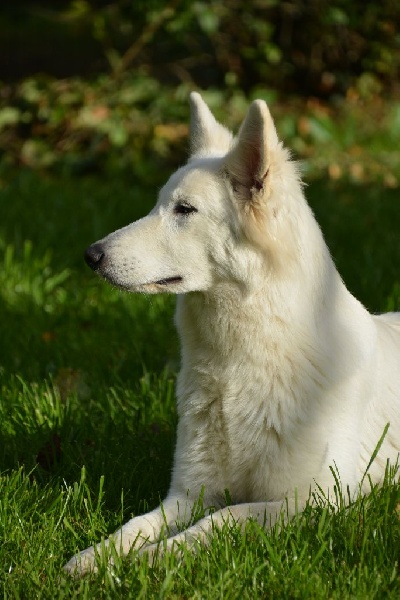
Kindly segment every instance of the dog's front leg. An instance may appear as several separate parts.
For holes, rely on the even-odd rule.
[[[221,530],[223,526],[237,526],[244,530],[246,524],[249,519],[256,521],[263,527],[268,528],[273,527],[281,518],[285,521],[298,511],[297,502],[289,500],[288,501],[239,504],[225,507],[205,517],[185,530],[164,540],[146,546],[139,550],[139,554],[148,556],[151,565],[157,557],[161,557],[166,552],[172,552],[179,557],[184,556],[185,550],[195,552],[198,547],[208,545],[212,535],[217,530]]]
[[[192,504],[187,497],[182,498],[176,496],[167,497],[160,507],[146,514],[132,518],[111,536],[106,540],[73,556],[64,567],[65,572],[75,575],[82,575],[88,572],[97,572],[96,562],[107,558],[108,562],[112,563],[110,546],[119,555],[127,555],[131,549],[139,549],[158,541],[165,531],[168,536],[177,532],[179,522],[186,522],[191,518]]]

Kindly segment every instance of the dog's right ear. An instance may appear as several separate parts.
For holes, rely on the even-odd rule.
[[[220,124],[215,118],[199,93],[193,91],[190,95],[190,106],[191,110],[190,127],[190,151],[192,157],[222,156],[228,152],[232,144],[233,136],[230,131]]]

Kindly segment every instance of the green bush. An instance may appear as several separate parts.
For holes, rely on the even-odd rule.
[[[24,29],[24,39],[31,49],[41,44],[46,48],[48,62],[53,54],[48,51],[48,42],[55,43],[52,33],[56,27],[58,36],[62,36],[62,27],[70,34],[71,44],[65,43],[64,57],[76,61],[76,46],[81,46],[81,74],[86,73],[89,67],[97,71],[107,69],[118,75],[130,68],[168,83],[191,82],[202,88],[224,85],[248,91],[256,84],[268,85],[280,90],[322,96],[345,92],[362,76],[365,84],[373,88],[382,85],[391,89],[398,78],[400,61],[400,4],[394,0],[382,0],[378,3],[361,0],[253,0],[246,2],[239,0],[108,0],[72,0],[55,3],[38,0],[33,9],[30,2],[24,0],[12,8],[14,18],[8,18],[4,8],[0,25],[5,37],[18,36],[15,17]],[[43,66],[31,64],[31,72]],[[29,54],[25,52],[25,60],[29,66]],[[88,43],[88,38],[92,39],[92,47]]]

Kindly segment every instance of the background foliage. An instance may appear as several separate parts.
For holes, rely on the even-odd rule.
[[[388,186],[397,186],[398,154],[393,153],[400,135],[399,80],[400,52],[400,4],[394,0],[372,3],[359,0],[296,0],[281,2],[274,0],[212,0],[208,2],[185,0],[116,1],[60,0],[57,4],[44,0],[13,2],[6,0],[0,10],[0,74],[4,79],[0,91],[0,166],[26,165],[31,168],[82,174],[95,171],[125,172],[142,163],[150,153],[164,163],[173,148],[172,168],[184,158],[187,115],[186,99],[190,89],[207,89],[207,101],[234,127],[240,122],[249,100],[260,96],[271,103],[283,138],[305,162],[309,174],[366,181],[377,176]]]
[[[346,92],[356,79],[367,74],[389,88],[397,84],[400,60],[399,22],[400,7],[396,0],[383,0],[379,3],[360,0],[253,0],[249,2],[238,0],[168,0],[60,0],[56,3],[44,0],[13,2],[6,0],[3,4],[2,35],[3,65],[12,51],[18,55],[8,67],[8,75],[12,77],[12,67],[18,66],[20,75],[32,71],[32,65],[59,75],[110,70],[116,76],[130,67],[160,79],[166,83],[190,82],[200,87],[231,85],[247,91],[253,88],[256,82],[286,91],[290,90],[307,95],[328,95]],[[48,41],[54,42],[57,35],[62,38],[55,50],[56,57],[48,52]],[[17,35],[25,40],[23,48],[10,48]],[[76,65],[76,47],[80,49],[80,65]]]

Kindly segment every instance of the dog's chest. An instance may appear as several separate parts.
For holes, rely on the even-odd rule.
[[[266,378],[266,368],[260,374],[256,368],[252,373],[237,364],[232,371],[214,370],[212,376],[203,371],[194,373],[187,386],[180,384],[181,392],[186,391],[181,398],[180,410],[186,433],[186,441],[181,453],[185,457],[187,481],[187,488],[193,489],[199,482],[218,496],[228,489],[233,502],[271,500],[282,497],[288,490],[292,482],[297,480],[296,470],[300,472],[298,460],[305,461],[305,457],[301,458],[304,449],[295,450],[296,443],[291,435],[296,426],[295,421],[301,421],[290,390],[285,387],[284,380]]]
[[[251,313],[243,311],[235,317],[223,315],[218,319],[200,319],[201,314],[186,314],[180,324],[182,344],[182,369],[178,381],[178,409],[180,418],[184,423],[185,434],[181,438],[185,440],[179,452],[180,456],[184,456],[186,488],[196,487],[199,482],[218,493],[228,489],[234,502],[268,500],[282,497],[294,482],[300,488],[304,482],[299,479],[299,472],[309,482],[309,472],[316,472],[313,462],[314,442],[301,444],[299,438],[307,418],[303,398],[310,396],[312,382],[306,374],[307,362],[297,348],[285,327]]]
[[[210,406],[205,431],[211,448],[218,449],[214,455],[217,469],[225,480],[225,486],[230,492],[234,501],[239,502],[249,499],[256,501],[269,495],[269,500],[286,490],[287,484],[282,465],[289,465],[290,440],[288,436],[292,411],[290,409],[291,400],[284,389],[273,390],[273,383],[264,381],[262,386],[258,380],[237,385],[227,385],[224,394]]]

